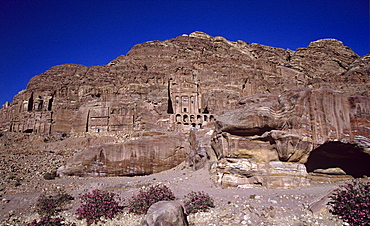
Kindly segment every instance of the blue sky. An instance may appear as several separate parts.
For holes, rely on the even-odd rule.
[[[89,66],[106,64],[118,56],[127,53],[133,45],[153,40],[165,40],[196,31],[202,31],[213,36],[222,36],[231,41],[243,40],[249,43],[257,43],[275,47],[294,50],[300,47],[306,47],[312,41],[324,38],[337,38],[361,56],[370,53],[369,10],[369,0],[226,0],[222,1],[190,0],[38,0],[0,0],[0,106],[7,101],[11,102],[14,95],[25,88],[30,78],[47,70],[53,66],[68,63],[80,64]]]

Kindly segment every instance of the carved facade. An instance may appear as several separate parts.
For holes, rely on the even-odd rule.
[[[368,96],[368,66],[370,57],[360,57],[337,40],[320,40],[296,51],[287,50],[255,44],[249,44],[242,41],[232,42],[220,37],[212,37],[201,32],[195,32],[186,37],[186,35],[163,41],[155,41],[139,44],[133,47],[126,56],[120,56],[107,65],[88,67],[82,65],[68,64],[55,66],[31,79],[26,89],[14,97],[13,103],[5,103],[0,111],[0,131],[39,133],[66,133],[120,131],[131,134],[136,131],[186,131],[192,128],[199,128],[210,122],[214,121],[215,117],[235,108],[241,98],[248,95],[281,93],[295,87],[318,88],[329,85],[350,95],[361,95]],[[341,62],[338,66],[332,62]]]
[[[200,128],[204,125],[215,120],[214,115],[210,114],[205,103],[202,106],[202,95],[200,91],[200,86],[197,81],[188,81],[183,78],[183,80],[178,79],[174,80],[172,78],[169,82],[169,108],[168,112],[170,115],[170,127],[178,131],[183,129],[187,130],[191,128]]]
[[[39,94],[31,93],[29,97],[24,93],[19,94],[16,102],[11,105],[5,103],[2,113],[7,120],[2,129],[6,131],[48,134],[58,132],[97,132],[118,131],[131,134],[132,132],[143,130],[142,116],[140,114],[143,110],[138,110],[137,102],[125,98],[120,95],[113,94],[108,88],[90,87],[71,88],[63,87],[51,94]],[[198,82],[188,81],[183,77],[178,78],[170,78],[168,82],[168,93],[167,97],[168,101],[167,112],[159,112],[156,108],[157,103],[148,103],[145,109],[148,111],[156,111],[161,117],[155,121],[157,129],[168,131],[186,131],[192,128],[200,128],[204,125],[215,120],[215,116],[209,112],[207,102],[202,103],[202,96]],[[12,111],[17,111],[12,114],[8,113]]]

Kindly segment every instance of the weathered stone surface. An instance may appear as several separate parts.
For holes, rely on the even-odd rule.
[[[283,161],[300,162],[305,163],[310,152],[318,146],[331,141],[340,141],[346,143],[361,145],[365,148],[370,146],[366,137],[370,137],[369,123],[368,120],[370,116],[370,100],[366,97],[348,97],[340,92],[328,89],[317,89],[297,88],[283,93],[278,97],[274,95],[270,100],[273,102],[261,104],[253,102],[244,107],[232,111],[218,117],[216,124],[219,131],[246,137],[250,140],[254,140],[270,142],[279,155],[279,160]],[[257,97],[254,96],[250,98],[256,99]]]
[[[244,159],[228,158],[224,158],[217,162],[217,180],[223,187],[233,186],[246,187],[244,186],[252,185],[263,186],[269,188],[286,188],[307,186],[309,183],[305,166],[302,164],[276,161],[266,162],[257,162],[253,160],[245,158]]]
[[[197,170],[205,167],[209,168],[210,167],[209,163],[217,161],[218,157],[218,153],[215,153],[213,148],[211,146],[211,142],[214,135],[213,125],[211,126],[200,129],[191,130],[189,137],[190,148],[190,152],[187,160],[190,166],[195,170]]]
[[[66,166],[58,169],[58,174],[63,175],[94,176],[123,176],[146,175],[163,171],[174,167],[184,161],[188,155],[187,151],[189,150],[188,144],[182,134],[176,133],[175,134],[151,136],[144,136],[139,139],[121,143],[109,143],[92,146],[74,155],[73,159],[68,162]]]
[[[200,129],[190,135],[191,150],[186,150],[195,169],[208,165],[207,161],[216,162],[225,156],[244,158],[250,158],[257,162],[282,161],[305,163],[309,156],[310,151],[327,142],[333,141],[359,145],[365,152],[369,152],[369,101],[370,55],[360,57],[338,40],[330,39],[319,40],[311,43],[305,48],[300,48],[295,51],[248,43],[241,41],[231,42],[222,37],[213,37],[201,32],[194,33],[162,41],[152,41],[136,45],[124,56],[119,56],[106,65],[89,67],[72,64],[58,65],[31,79],[26,89],[18,93],[14,98],[12,103],[5,103],[0,111],[0,131],[42,134],[61,134],[81,136],[85,134],[106,133],[113,138],[117,134],[123,134],[121,139],[113,139],[118,143],[140,142],[141,137],[134,136],[141,133],[160,134],[179,132],[186,136],[191,129]],[[216,118],[220,133],[209,133]],[[147,151],[147,147],[136,145],[135,152],[140,153]],[[136,172],[153,172],[152,166],[146,164],[149,168]],[[164,141],[160,144],[166,149],[168,141]]]
[[[163,41],[153,41],[135,45],[126,56],[120,56],[106,65],[90,67],[70,64],[56,66],[43,73],[32,78],[26,89],[14,97],[13,103],[3,104],[0,123],[2,131],[31,132],[40,133],[104,131],[125,131],[130,132],[145,129],[176,129],[176,116],[171,117],[167,114],[179,114],[182,118],[184,111],[205,114],[208,112],[214,116],[222,114],[227,110],[235,108],[237,101],[243,96],[255,94],[272,93],[277,94],[297,86],[320,88],[327,85],[351,95],[357,93],[365,94],[369,87],[368,56],[360,57],[339,41],[331,39],[320,40],[312,43],[306,48],[301,48],[296,51],[287,50],[255,44],[249,44],[243,41],[231,42],[222,37],[212,37],[201,32],[195,32],[188,36],[184,35],[176,38]],[[196,102],[193,106],[188,105],[191,101]],[[203,120],[194,123],[197,125],[202,124]]]
[[[317,173],[325,174],[338,175],[346,175],[346,172],[341,169],[342,168],[337,167],[335,168],[320,169],[316,169],[312,172]]]
[[[186,226],[188,225],[184,212],[183,208],[179,203],[172,201],[160,201],[158,202],[153,204],[149,209],[147,213],[143,219],[141,223],[142,226]]]
[[[370,155],[366,154],[370,145],[368,141],[370,136],[369,124],[370,114],[369,98],[362,96],[347,96],[341,92],[325,88],[317,89],[297,88],[285,92],[280,95],[255,95],[246,97],[240,102],[242,106],[238,109],[233,110],[218,117],[216,123],[216,133],[213,146],[216,153],[219,153],[219,161],[215,163],[213,174],[219,176],[219,183],[224,185],[233,186],[260,183],[267,187],[279,187],[283,188],[301,186],[309,181],[305,166],[299,174],[300,180],[293,179],[297,176],[287,173],[292,171],[286,163],[291,162],[298,165],[308,164],[310,172],[330,174],[346,174],[348,169],[349,174],[357,177],[369,174],[368,166]],[[275,170],[270,164],[278,160],[283,161],[278,163],[283,164],[284,173]],[[317,149],[321,154],[314,154],[312,160],[308,161],[312,151]],[[317,158],[324,155],[328,156],[322,161]],[[326,166],[332,170],[314,168]],[[242,158],[243,160],[230,160],[230,158]],[[275,181],[281,181],[274,185],[268,184]],[[333,170],[342,167],[346,170]]]

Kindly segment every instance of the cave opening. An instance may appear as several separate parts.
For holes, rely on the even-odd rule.
[[[244,128],[229,128],[224,130],[224,132],[228,132],[233,135],[240,136],[256,136],[254,135],[263,136],[261,135],[265,134],[263,133],[276,129],[268,126],[263,126],[265,127],[258,127],[246,129]],[[213,119],[214,121],[214,116]]]
[[[33,131],[33,129],[27,129],[22,132],[26,133],[32,133]]]
[[[33,97],[33,93],[32,93],[28,101],[27,111],[28,109],[28,111],[32,111],[33,109],[33,104],[34,102]]]
[[[363,152],[363,149],[355,145],[351,144],[347,144],[339,142],[329,142],[322,145],[316,149],[311,152],[307,162],[306,163],[307,172],[312,172],[316,169],[340,168],[348,174],[356,178],[361,177],[365,175],[370,176],[370,155]]]

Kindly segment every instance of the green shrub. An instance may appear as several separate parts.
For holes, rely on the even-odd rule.
[[[145,214],[148,210],[151,205],[159,201],[165,201],[174,200],[175,198],[174,194],[173,193],[166,185],[162,185],[158,184],[159,185],[155,185],[151,186],[145,190],[141,189],[138,195],[132,197],[129,202],[129,212],[131,212],[137,214]]]
[[[56,178],[57,176],[57,172],[55,171],[51,171],[53,172],[46,172],[43,176],[44,179],[47,180],[52,180]]]
[[[332,213],[339,216],[346,221],[351,225],[370,225],[370,182],[362,182],[359,180],[353,180],[352,182],[341,186],[333,192],[333,194],[329,197],[333,200],[328,203],[332,208]]]
[[[62,191],[57,191],[57,193],[53,195],[46,195],[44,194],[40,195],[37,201],[36,208],[37,213],[38,213],[42,216],[54,215],[61,207],[70,201],[74,199],[72,196],[61,190]]]
[[[213,208],[215,207],[213,199],[206,193],[202,191],[200,191],[196,192],[192,191],[184,197],[184,206],[186,214],[201,212],[204,212],[209,210],[209,208]]]

